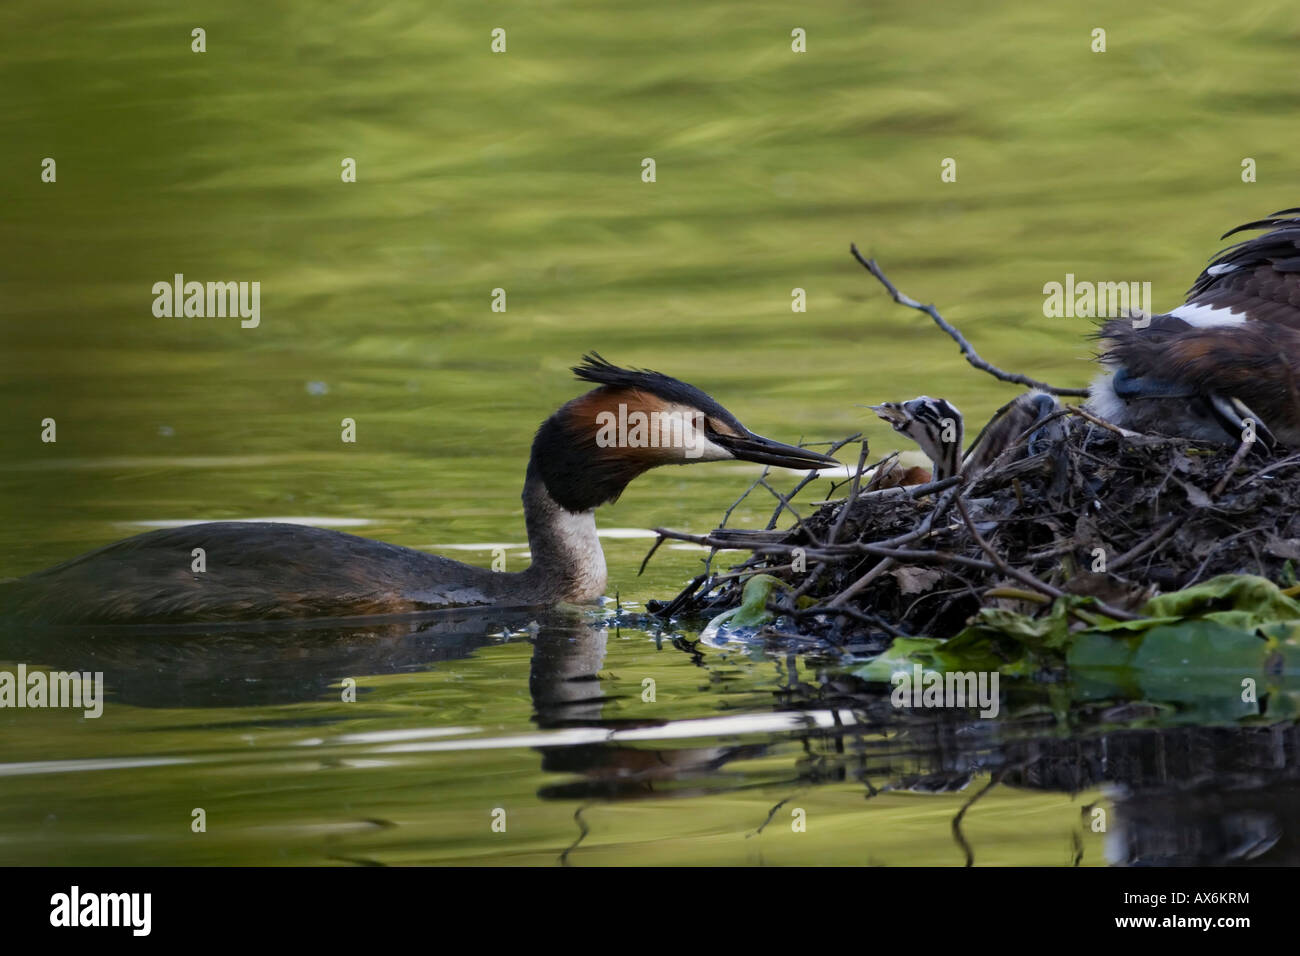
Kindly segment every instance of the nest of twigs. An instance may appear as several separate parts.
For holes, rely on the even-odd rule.
[[[1171,438],[1127,434],[1073,417],[1064,433],[1031,455],[1007,455],[977,476],[908,486],[895,484],[904,472],[893,455],[834,488],[831,499],[806,505],[797,499],[807,480],[786,496],[760,478],[746,495],[762,484],[780,500],[771,530],[755,531],[720,528],[704,536],[659,529],[660,536],[711,546],[710,571],[697,577],[674,600],[653,609],[660,614],[709,614],[738,605],[744,583],[753,573],[769,573],[790,585],[772,590],[769,604],[790,631],[851,644],[905,634],[948,637],[960,631],[978,609],[995,604],[1032,615],[1043,612],[1062,594],[1089,596],[1096,613],[1130,619],[1153,594],[1184,587],[1222,573],[1256,573],[1288,586],[1295,583],[1292,563],[1300,559],[1300,456],[1269,459],[1260,449],[1227,449]],[[751,551],[751,557],[727,571],[712,570],[720,550]],[[781,511],[796,516],[788,531],[773,528]]]
[[[780,502],[765,531],[742,531],[724,527],[738,500],[712,534],[695,535],[660,529],[655,549],[666,539],[688,540],[713,548],[705,570],[671,601],[649,607],[659,615],[706,614],[737,606],[745,582],[758,572],[774,575],[789,586],[772,590],[767,606],[778,613],[789,637],[819,636],[840,644],[879,644],[899,635],[953,636],[982,608],[994,605],[1035,616],[1068,594],[1089,598],[1094,611],[1118,619],[1136,618],[1149,597],[1228,572],[1261,575],[1289,588],[1297,584],[1293,563],[1300,563],[1300,454],[1282,458],[1253,441],[1231,449],[1162,436],[1135,435],[1068,404],[1053,415],[1065,424],[1053,438],[1030,445],[1023,434],[981,473],[914,485],[894,454],[868,468],[866,443],[845,496],[807,505],[797,499],[812,475],[784,495],[768,484],[766,472],[740,500],[762,485]],[[924,313],[957,344],[968,364],[1001,380],[1060,396],[1087,396],[1084,388],[1061,388],[991,364],[935,309],[900,292],[877,265],[850,246],[853,256],[900,305]],[[724,573],[713,570],[720,550],[748,550],[752,557]],[[784,511],[796,522],[788,531],[775,530]],[[830,446],[832,454],[861,436],[855,436]]]

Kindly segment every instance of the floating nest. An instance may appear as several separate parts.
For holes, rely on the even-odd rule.
[[[807,502],[799,498],[810,480],[783,495],[761,477],[745,495],[763,486],[779,501],[768,530],[750,531],[721,527],[704,536],[659,529],[660,539],[689,540],[712,548],[708,569],[672,600],[649,608],[660,616],[711,615],[742,603],[744,584],[758,573],[771,575],[784,584],[769,591],[766,608],[778,617],[769,629],[778,634],[818,637],[838,645],[881,646],[900,634],[947,638],[961,631],[981,608],[998,607],[1038,617],[1064,597],[1079,619],[1136,618],[1149,598],[1227,573],[1261,575],[1288,589],[1296,587],[1295,564],[1300,561],[1300,456],[1269,455],[1260,445],[1224,448],[1173,438],[1123,433],[1072,408],[1058,413],[1069,426],[1027,454],[1024,436],[980,475],[914,484],[918,469],[904,469],[893,455],[866,468],[866,444],[854,478],[834,486],[830,500]],[[720,551],[750,551],[747,559],[727,570],[718,569]]]

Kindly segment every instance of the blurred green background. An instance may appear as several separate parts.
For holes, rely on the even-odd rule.
[[[699,383],[757,431],[785,439],[833,439],[863,428],[881,451],[896,446],[892,433],[856,403],[942,393],[978,421],[1014,392],[971,369],[924,317],[893,305],[846,251],[855,240],[908,294],[940,305],[991,361],[1071,385],[1089,379],[1088,322],[1042,317],[1042,284],[1065,277],[1152,280],[1157,308],[1172,308],[1229,226],[1296,203],[1298,9],[1292,3],[862,4],[401,3],[245,3],[7,4],[0,13],[0,76],[9,95],[0,126],[5,186],[0,242],[3,318],[1,573],[17,574],[122,535],[116,521],[297,514],[372,518],[374,534],[407,544],[522,540],[517,492],[534,427],[579,388],[566,370],[587,349]],[[707,525],[742,481],[722,466],[652,472],[601,517],[606,526]],[[151,285],[180,272],[193,279],[261,281],[261,327],[243,330],[235,320],[154,318]],[[639,542],[612,545],[612,564],[624,572],[641,554]],[[358,420],[358,444],[338,441],[343,416]],[[39,422],[57,419],[58,444],[41,444]],[[490,30],[507,29],[507,53],[490,52]],[[43,157],[57,159],[57,184],[40,182]],[[342,158],[357,159],[358,182],[340,182]],[[1240,181],[1245,156],[1258,161],[1258,183]],[[207,53],[190,52],[194,26],[207,30]],[[792,28],[807,30],[807,53],[791,52]],[[642,158],[657,160],[657,183],[641,182]],[[489,310],[495,287],[507,289],[508,312]],[[791,313],[794,287],[807,290],[808,312]],[[957,160],[957,182],[939,181],[945,157]],[[1107,30],[1107,52],[1091,52],[1093,28]]]
[[[0,223],[0,576],[27,573],[160,520],[305,516],[369,520],[360,533],[487,563],[487,542],[524,543],[518,492],[535,425],[580,389],[566,369],[587,349],[701,385],[756,431],[783,440],[828,440],[863,429],[880,453],[896,446],[894,435],[857,403],[943,394],[977,423],[1015,392],[970,368],[924,316],[895,306],[847,253],[853,240],[909,295],[938,304],[992,362],[1070,386],[1090,379],[1088,321],[1044,318],[1042,284],[1065,278],[1152,281],[1157,310],[1173,307],[1230,226],[1300,202],[1296,173],[1300,8],[1289,2],[860,3],[337,3],[43,2],[0,6],[0,167],[4,182]],[[708,528],[757,471],[749,466],[712,465],[652,472],[599,517],[604,528]],[[261,327],[243,330],[235,319],[155,319],[151,286],[180,272],[190,279],[260,281]],[[646,541],[609,539],[610,588],[637,601],[669,595],[697,569],[698,553],[664,548],[643,579],[634,577]],[[132,751],[129,736],[105,746],[72,734],[50,756]],[[733,523],[764,522],[770,509],[755,494]],[[21,831],[40,802],[31,795],[6,818]],[[227,743],[179,735],[173,752]],[[358,421],[358,443],[339,442],[341,418]],[[39,441],[44,417],[58,420],[57,444]],[[1242,158],[1258,162],[1258,183],[1241,182]],[[42,158],[57,160],[57,183],[40,181]],[[340,182],[343,158],[356,158],[357,183]],[[490,52],[494,27],[507,30],[507,53]],[[793,288],[806,289],[808,312],[791,313]],[[8,726],[30,741],[38,714]],[[206,53],[191,53],[192,28],[206,29]],[[656,159],[657,182],[641,182],[642,158]],[[490,311],[495,287],[507,290],[508,312]],[[955,158],[957,182],[940,182],[940,163]],[[806,30],[807,53],[791,52],[792,29]],[[1092,52],[1094,28],[1106,30],[1106,53]],[[701,690],[699,713],[719,705]],[[522,710],[502,726],[526,729]]]

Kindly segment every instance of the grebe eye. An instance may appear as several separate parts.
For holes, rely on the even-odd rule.
[[[705,416],[703,419],[705,436],[711,438],[733,438],[742,437],[743,430],[739,433],[730,425]]]

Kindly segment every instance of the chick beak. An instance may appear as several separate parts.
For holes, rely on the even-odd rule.
[[[879,418],[888,423],[896,430],[902,430],[912,418],[896,403],[886,403],[879,405],[867,405]]]

